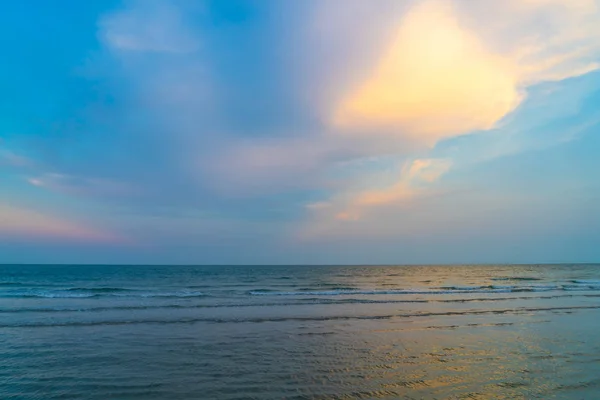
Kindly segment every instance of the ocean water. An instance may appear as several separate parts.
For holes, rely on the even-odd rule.
[[[296,266],[292,267],[160,266],[0,266],[0,399],[447,399],[600,399],[600,265],[479,266]]]

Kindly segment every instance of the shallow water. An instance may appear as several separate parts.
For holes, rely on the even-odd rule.
[[[525,398],[588,399],[600,397],[600,265],[508,266],[497,266],[281,267],[79,266],[0,266],[0,399],[327,399],[434,398],[506,399]]]

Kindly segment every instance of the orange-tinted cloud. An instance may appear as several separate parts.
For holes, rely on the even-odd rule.
[[[314,224],[320,226],[361,220],[373,209],[386,206],[396,207],[397,206],[408,205],[429,193],[431,184],[436,181],[449,170],[451,164],[448,160],[436,159],[417,159],[406,164],[399,173],[397,180],[386,186],[359,190],[336,196],[327,202],[315,203],[307,205],[307,209],[311,212]]]
[[[338,104],[332,116],[332,124],[343,132],[373,136],[381,134],[407,138],[431,145],[442,139],[475,131],[491,129],[520,104],[525,95],[527,86],[543,81],[558,80],[590,72],[600,67],[597,59],[600,54],[600,31],[598,2],[594,0],[563,1],[559,0],[509,0],[505,2],[486,2],[486,7],[471,1],[456,0],[452,1],[430,0],[417,2],[411,10],[404,15],[392,39],[379,59],[375,60],[370,74],[350,87]]]
[[[409,12],[404,19],[393,41],[369,78],[342,101],[334,116],[334,123],[342,129],[362,129],[399,130],[406,135],[413,135],[426,142],[434,142],[441,138],[479,129],[489,129],[519,103],[521,96],[516,86],[517,80],[516,72],[508,60],[488,51],[475,34],[461,27],[448,2],[424,2]]]

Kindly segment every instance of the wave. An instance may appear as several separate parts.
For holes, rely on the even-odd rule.
[[[492,287],[462,288],[444,288],[428,290],[422,289],[402,289],[380,290],[333,290],[311,291],[290,291],[256,290],[248,292],[252,296],[333,296],[358,295],[434,295],[457,294],[483,294],[523,292],[536,292],[556,290],[561,290],[556,286],[540,286],[536,287],[532,286],[524,287]]]
[[[491,278],[491,280],[498,281],[537,281],[542,280],[541,278],[531,277],[494,277],[496,278]]]
[[[458,291],[468,291],[482,289],[486,289],[486,288],[490,289],[494,288],[491,286],[442,286],[435,289],[447,290]],[[499,288],[497,289],[501,289],[503,288]]]
[[[568,291],[573,291],[577,292],[582,291],[596,291],[600,290],[600,286],[565,286],[563,289],[563,290]]]
[[[477,294],[490,295],[506,293],[569,292],[577,292],[600,291],[600,281],[594,280],[573,280],[568,283],[509,285],[511,284],[497,284],[477,286],[469,286],[457,285],[451,286],[403,288],[360,288],[340,285],[332,287],[328,285],[321,285],[310,287],[286,287],[291,290],[283,290],[274,287],[242,291],[221,291],[217,287],[214,292],[199,291],[192,288],[183,288],[179,290],[160,289],[148,290],[137,288],[114,287],[110,286],[104,287],[36,288],[11,287],[0,290],[0,298],[22,298],[75,299],[109,297],[132,298],[189,298],[215,296],[229,298],[240,296],[264,296],[297,297],[303,301],[308,300],[312,297],[321,299],[325,297],[348,296],[427,296],[454,295],[473,295]]]
[[[92,321],[74,321],[39,323],[31,322],[12,324],[6,324],[0,323],[0,328],[30,328],[65,327],[109,326],[143,324],[175,324],[210,323],[255,323],[296,321],[300,322],[313,321],[366,320],[388,320],[398,318],[411,318],[480,315],[493,315],[516,314],[543,312],[551,312],[585,310],[600,310],[600,305],[592,306],[552,307],[527,307],[504,309],[472,310],[439,312],[422,312],[379,315],[346,315],[324,316],[308,316],[304,317],[298,316],[264,317],[232,318],[207,317],[203,318],[161,319],[139,319]]]
[[[30,286],[26,284],[21,282],[7,281],[0,281],[0,286],[3,287],[7,286],[11,287],[18,286]]]
[[[175,297],[179,298],[196,297],[204,297],[208,296],[208,295],[202,292],[186,291],[183,291],[179,292],[175,292],[155,293],[145,294],[140,297],[160,297],[171,298]]]
[[[75,287],[73,288],[65,289],[66,291],[73,292],[83,292],[102,293],[123,292],[127,292],[136,291],[136,289],[131,289],[115,287],[96,287],[92,288],[84,287]]]
[[[360,289],[355,287],[345,286],[330,284],[323,284],[319,286],[321,287],[316,287],[302,288],[298,289],[299,291],[310,292],[323,290],[323,287],[328,288],[330,288],[327,290],[334,290],[347,291],[360,290]]]
[[[203,297],[207,296],[205,293],[197,291],[152,292],[144,292],[130,289],[98,288],[85,289],[79,288],[71,288],[62,290],[48,291],[34,291],[30,290],[26,291],[10,292],[1,293],[0,297],[19,298],[61,298],[68,299],[106,297],[128,297],[151,298],[176,298]]]
[[[558,294],[560,295],[536,296],[490,297],[484,297],[449,299],[411,300],[406,299],[400,300],[384,300],[362,299],[351,298],[347,299],[329,299],[325,298],[305,299],[310,301],[294,302],[246,303],[214,304],[170,304],[109,306],[87,307],[50,307],[28,308],[0,308],[0,313],[64,313],[75,312],[79,313],[90,312],[121,311],[136,311],[170,309],[180,309],[235,308],[258,307],[284,307],[314,305],[335,305],[358,304],[403,304],[450,303],[463,303],[472,302],[474,303],[512,301],[517,300],[541,300],[563,298],[586,297],[600,297],[600,295],[584,294]]]
[[[600,280],[588,279],[577,279],[569,281],[575,284],[587,285],[600,286]]]
[[[421,288],[407,289],[370,289],[340,288],[329,290],[300,289],[292,291],[278,291],[270,289],[258,289],[247,292],[249,295],[256,296],[338,296],[361,295],[442,295],[465,294],[486,294],[509,293],[532,292],[567,291],[596,291],[600,290],[600,281],[593,281],[578,281],[578,283],[564,284],[541,284],[519,285],[496,285],[474,286],[443,286],[430,289]]]

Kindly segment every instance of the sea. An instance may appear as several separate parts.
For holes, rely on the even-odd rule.
[[[401,399],[600,399],[600,265],[562,265],[363,266],[150,266],[102,265],[0,265],[0,399],[44,399]]]

